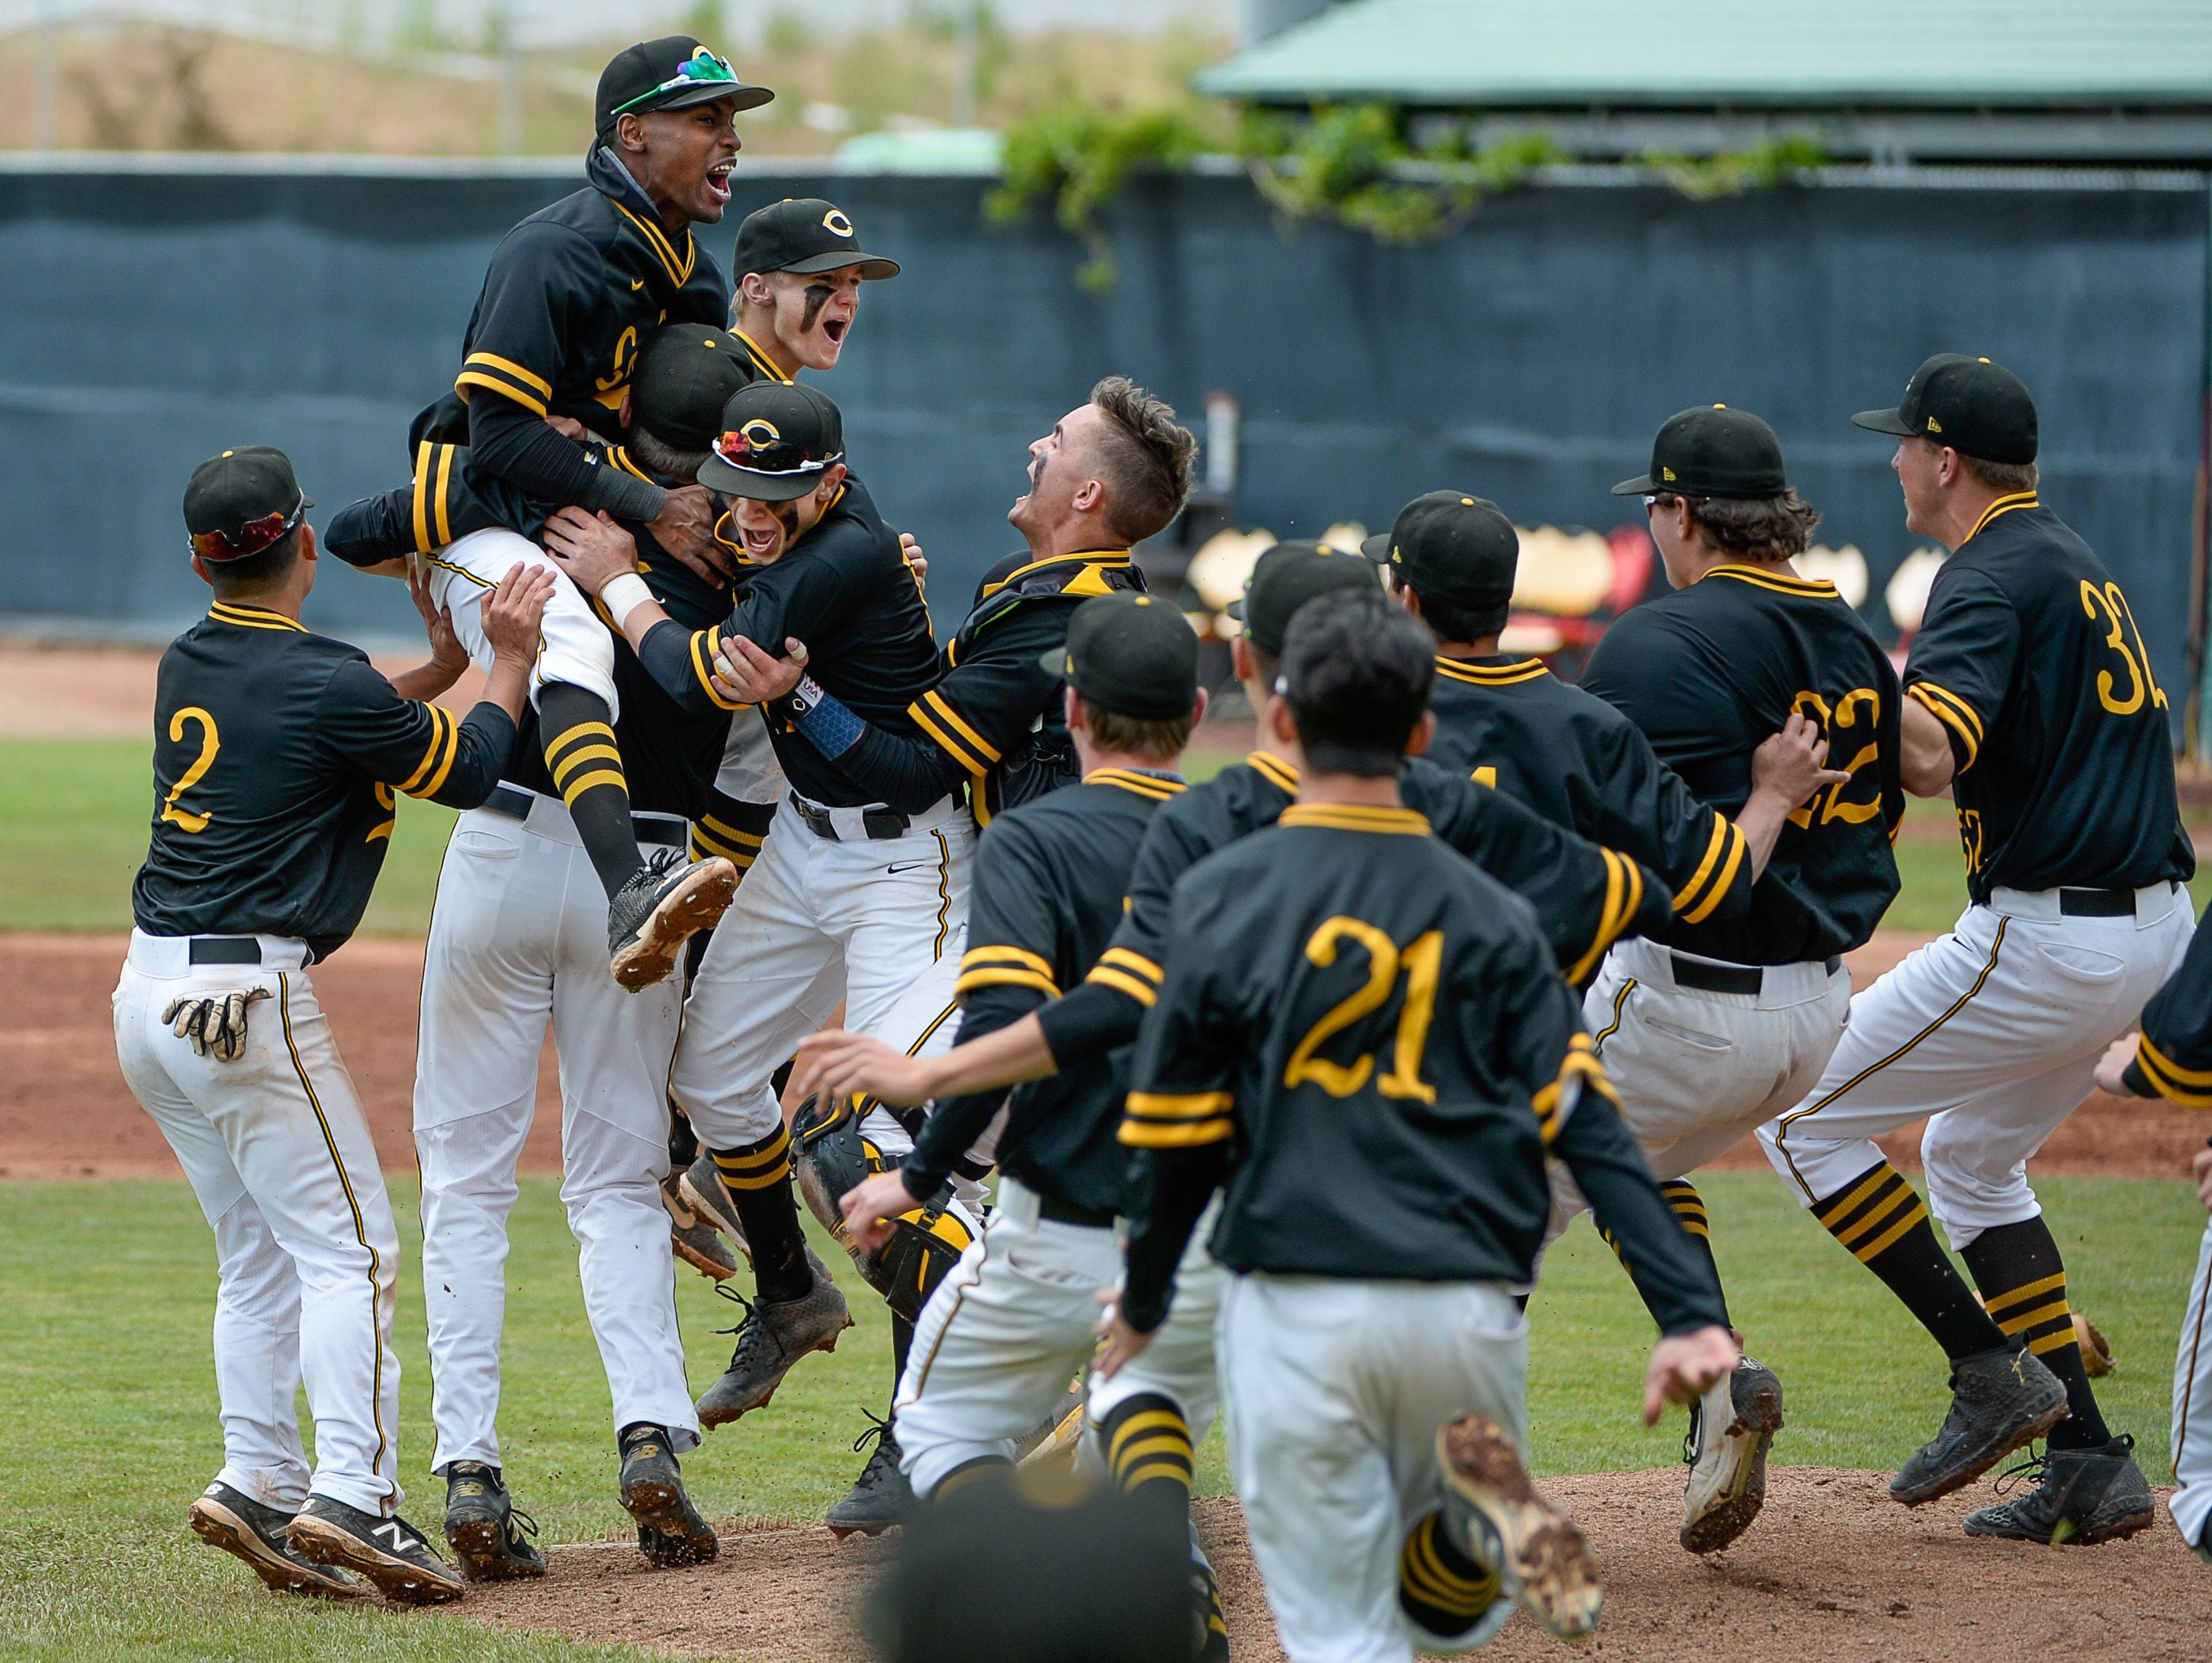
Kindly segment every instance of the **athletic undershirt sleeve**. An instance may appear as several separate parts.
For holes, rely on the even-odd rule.
[[[1650,868],[1669,886],[1669,910],[1688,924],[1733,918],[1748,911],[1754,881],[1747,841],[1731,820],[1698,800],[1680,777],[1660,759],[1647,739],[1630,722],[1610,722],[1606,771],[1595,797],[1594,822],[1584,829],[1599,843],[1631,853]]]
[[[1980,573],[1962,570],[1938,576],[1922,626],[1911,648],[1904,676],[1905,693],[1936,716],[1944,725],[1959,774],[1972,769],[1990,729],[1999,722],[2020,644],[2020,619],[1997,585]]]
[[[402,698],[387,679],[366,662],[350,661],[339,665],[323,692],[315,717],[318,738],[344,766],[398,791],[459,809],[476,807],[487,799],[507,763],[517,732],[514,722],[499,705],[481,701],[459,721],[438,705]]]
[[[748,582],[738,607],[724,624],[694,631],[669,618],[655,623],[638,647],[637,657],[654,682],[686,711],[702,715],[715,709],[737,710],[744,705],[723,696],[712,686],[713,661],[723,637],[743,636],[775,657],[784,656],[786,638],[807,639],[821,619],[832,615],[842,603],[846,586],[834,561],[805,556],[788,556]]]
[[[596,454],[557,432],[541,417],[510,400],[480,394],[469,401],[471,450],[477,465],[507,481],[538,502],[557,507],[572,504],[646,524],[659,517],[665,505],[666,493],[661,487],[603,463]]]
[[[1206,935],[1179,919],[1171,924],[1161,996],[1142,1024],[1118,1141],[1132,1148],[1135,1211],[1130,1224],[1122,1315],[1138,1332],[1150,1332],[1164,1321],[1172,1299],[1175,1271],[1206,1203],[1227,1172],[1237,1130],[1236,1088],[1246,1044],[1230,1013],[1234,1005],[1218,984],[1233,970],[1218,962]]]
[[[1017,821],[1000,820],[986,830],[978,845],[973,872],[968,943],[955,989],[963,1012],[954,1048],[1011,1026],[1058,996],[1059,918],[1048,899],[1054,886],[1030,832]],[[981,1136],[1007,1094],[1002,1088],[950,1100],[934,1106],[905,1164],[911,1191],[926,1197],[949,1177],[957,1160]]]
[[[2141,1096],[2158,1095],[2191,1108],[2212,1109],[2212,908],[2208,908],[2179,969],[2152,999],[2144,1012],[2136,1055],[2126,1072],[2126,1084]]]

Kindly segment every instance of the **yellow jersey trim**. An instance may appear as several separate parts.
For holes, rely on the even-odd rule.
[[[1432,829],[1426,817],[1411,809],[1364,805],[1294,803],[1281,813],[1278,825],[1391,834],[1427,836]]]

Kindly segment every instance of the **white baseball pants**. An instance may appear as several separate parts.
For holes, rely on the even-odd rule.
[[[1085,1470],[1103,1473],[1106,1465],[1100,1429],[1103,1421],[1121,1404],[1137,1396],[1163,1396],[1180,1407],[1194,1450],[1203,1443],[1220,1410],[1220,1388],[1216,1361],[1216,1330],[1230,1273],[1212,1257],[1208,1246],[1222,1203],[1218,1194],[1201,1215],[1177,1266],[1175,1294],[1167,1317],[1144,1352],[1109,1380],[1092,1380],[1086,1404],[1085,1433],[1080,1453]],[[1118,1281],[1121,1268],[1117,1263],[1112,1281]]]
[[[1953,931],[1915,952],[1851,1001],[1850,1028],[1815,1085],[1800,1104],[1759,1130],[1771,1160],[1808,1209],[1884,1159],[1871,1137],[1929,1116],[1922,1151],[1929,1204],[1956,1250],[1985,1230],[2035,1217],[2040,1209],[2025,1174],[2027,1160],[2091,1090],[2094,1063],[2106,1045],[2136,1022],[2143,1006],[2179,963],[2195,929],[2184,891],[2164,883],[2138,892],[2134,917],[2063,917],[2057,892],[1995,891],[1990,905],[1969,905]]]
[[[2178,1489],[2169,1500],[2169,1513],[2186,1541],[2194,1546],[2206,1544],[2208,1523],[2212,1523],[2212,1319],[2208,1319],[2208,1302],[2212,1302],[2212,1221],[2208,1221],[2180,1332],[2173,1380],[2172,1434],[2172,1465]]]
[[[977,1459],[1012,1459],[1016,1441],[1065,1398],[1070,1380],[1085,1368],[1094,1349],[1098,1290],[1114,1284],[1121,1270],[1115,1229],[1040,1219],[1038,1196],[1014,1179],[1002,1178],[991,1219],[921,1312],[893,1410],[902,1466],[918,1496],[927,1499],[950,1473]]]
[[[659,1183],[668,1173],[666,1082],[683,998],[678,979],[629,994],[608,973],[606,899],[564,806],[534,793],[526,821],[481,807],[459,817],[441,868],[425,961],[413,1119],[422,1183],[423,1269],[433,1374],[435,1472],[458,1460],[501,1463],[496,1427],[507,1253],[507,1218],[517,1196],[516,1165],[533,1118],[540,1049],[550,1021],[558,1054],[562,1100],[562,1200],[578,1246],[584,1301],[609,1382],[615,1428],[645,1421],[665,1427],[679,1451],[696,1444],[698,1433],[674,1307],[672,1248]],[[684,825],[670,816],[637,814],[641,836],[681,841]]]
[[[313,1492],[380,1517],[396,1510],[399,1364],[391,1342],[399,1241],[375,1153],[354,1087],[314,996],[301,941],[261,936],[258,965],[190,963],[190,938],[155,938],[135,931],[112,1002],[118,1059],[126,1081],[175,1154],[216,1235],[218,1276],[213,1344],[225,1457],[219,1480],[270,1507],[295,1512]],[[197,1054],[161,1018],[174,998],[264,987],[273,996],[248,1008],[246,1054],[234,1063]],[[315,1426],[317,1460],[311,1477],[295,1412],[295,1396],[303,1380]]]
[[[921,1055],[949,1049],[956,1033],[954,987],[966,932],[975,825],[965,807],[946,798],[893,839],[866,838],[858,810],[833,810],[838,838],[817,836],[786,798],[763,850],[711,939],[688,1000],[673,1071],[674,1094],[708,1148],[738,1148],[769,1135],[781,1118],[769,1078],[816,1026],[824,996],[842,971],[846,1027]]]
[[[1433,1652],[1439,1640],[1409,1625],[1399,1606],[1399,1555],[1407,1531],[1443,1503],[1433,1443],[1441,1426],[1468,1412],[1493,1419],[1526,1452],[1526,1323],[1503,1284],[1425,1283],[1231,1275],[1222,1302],[1218,1349],[1233,1472],[1285,1653],[1292,1663],[1410,1663],[1416,1648]],[[1468,1650],[1489,1639],[1510,1616],[1513,1602],[1501,1599],[1455,1649]]]
[[[544,567],[555,572],[557,579],[540,623],[541,644],[530,684],[533,701],[547,682],[568,683],[598,696],[606,703],[612,720],[621,709],[614,681],[614,637],[586,597],[537,544],[511,530],[494,527],[470,533],[427,557],[432,596],[438,605],[451,611],[456,637],[477,667],[489,673],[494,655],[483,627],[480,602],[516,563]]]

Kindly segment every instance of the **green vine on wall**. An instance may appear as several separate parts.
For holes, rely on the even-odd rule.
[[[1288,221],[1329,221],[1358,229],[1389,246],[1436,241],[1463,225],[1486,198],[1521,185],[1534,170],[1565,161],[1564,152],[1540,130],[1475,146],[1463,125],[1418,149],[1407,142],[1402,112],[1383,103],[1318,106],[1304,120],[1257,109],[1246,113],[1234,147],[1262,196]],[[1139,170],[1179,171],[1219,145],[1196,113],[1181,107],[1119,112],[1072,101],[1048,107],[1007,131],[1003,178],[985,204],[994,222],[1008,222],[1048,199],[1059,226],[1082,243],[1088,257],[1075,276],[1079,285],[1095,294],[1112,287],[1118,271],[1099,216]],[[1695,158],[1650,151],[1630,164],[1697,200],[1778,186],[1829,160],[1814,140],[1789,134],[1741,152]]]

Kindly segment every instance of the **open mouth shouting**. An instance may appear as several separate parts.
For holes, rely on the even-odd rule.
[[[705,192],[708,200],[718,206],[726,206],[732,198],[730,179],[735,165],[735,156],[711,164],[705,175]]]

